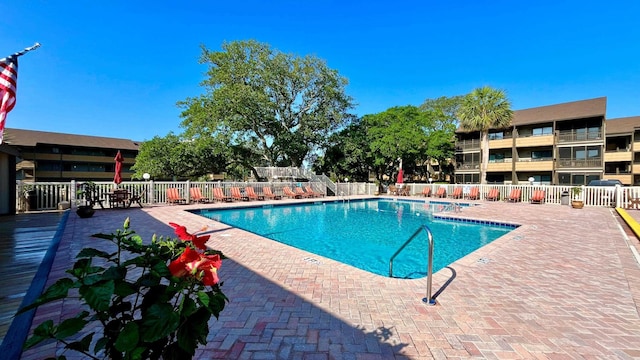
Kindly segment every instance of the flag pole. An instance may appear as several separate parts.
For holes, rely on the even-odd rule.
[[[21,56],[28,52],[36,49],[40,47],[41,45],[40,43],[36,42],[33,46],[29,47],[26,48],[21,51],[15,53],[10,56]]]

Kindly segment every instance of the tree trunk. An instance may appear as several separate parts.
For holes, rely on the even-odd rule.
[[[486,178],[487,169],[489,160],[489,153],[488,134],[488,130],[482,130],[481,133],[481,140],[480,138],[481,146],[481,156],[482,162],[481,160],[480,177],[480,183],[484,185],[487,183]]]

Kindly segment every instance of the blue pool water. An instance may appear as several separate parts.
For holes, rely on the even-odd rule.
[[[346,202],[338,201],[282,205],[271,205],[221,210],[198,210],[197,214],[312,253],[333,259],[379,275],[389,276],[389,259],[420,226],[427,225],[434,235],[434,272],[505,234],[514,229],[514,225],[498,224],[485,224],[446,220],[436,214],[450,205],[444,202],[404,201],[385,199],[372,199]],[[428,240],[426,234],[417,236],[393,261],[394,277],[417,278],[426,276]]]

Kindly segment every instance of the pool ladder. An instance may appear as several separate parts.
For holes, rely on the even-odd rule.
[[[428,255],[427,278],[427,284],[426,297],[421,300],[428,305],[435,305],[436,303],[435,299],[432,298],[432,276],[433,250],[434,246],[432,233],[427,225],[423,225],[418,228],[410,238],[396,251],[390,259],[389,264],[389,276],[393,278],[393,261],[396,256],[414,239],[423,231],[427,234],[429,242],[428,243]]]

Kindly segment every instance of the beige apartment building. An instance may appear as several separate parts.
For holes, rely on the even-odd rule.
[[[626,185],[640,185],[640,117],[634,117],[606,120],[606,97],[591,99],[514,111],[514,116],[510,127],[502,129],[491,129],[489,136],[489,161],[486,180],[490,183],[528,183],[531,178],[538,184],[573,185],[581,185],[595,179],[617,179]],[[481,158],[480,139],[479,132],[469,132],[457,131],[456,136],[456,153],[455,178],[458,183],[478,183]]]
[[[21,180],[27,182],[55,182],[76,180],[83,181],[110,181],[114,178],[115,164],[114,158],[119,150],[124,158],[122,169],[122,176],[125,181],[131,180],[133,173],[130,168],[135,162],[138,151],[139,143],[131,140],[125,139],[90,136],[7,128],[6,127],[4,141],[18,152],[16,163],[16,180]]]

